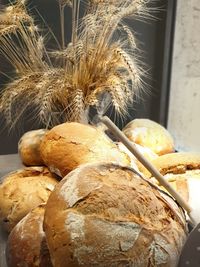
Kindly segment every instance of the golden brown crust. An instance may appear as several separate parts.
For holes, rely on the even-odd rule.
[[[55,266],[64,267],[76,267],[80,266],[95,267],[114,266],[112,267],[125,266],[146,267],[151,265],[153,266],[172,267],[176,266],[178,256],[184,243],[186,236],[186,228],[185,221],[179,209],[172,199],[173,204],[169,204],[167,197],[163,198],[162,194],[156,189],[150,186],[148,182],[139,177],[128,168],[110,164],[87,164],[80,167],[68,174],[59,184],[51,195],[47,203],[44,222],[44,227],[52,260]]]
[[[182,152],[178,152],[176,153],[172,153],[164,155],[161,156],[152,161],[152,164],[160,171],[162,175],[164,175],[168,173],[181,174],[186,172],[187,170],[191,170],[200,169],[200,153]],[[151,174],[146,170],[144,170],[145,175],[151,178]]]
[[[41,155],[46,165],[54,172],[63,176],[64,176],[79,165],[90,162],[100,162],[104,161],[120,163],[126,165],[130,164],[129,156],[124,153],[119,151],[116,145],[99,129],[95,127],[78,123],[65,123],[55,127],[48,132],[43,139],[41,146]]]
[[[44,165],[40,153],[40,144],[43,137],[47,130],[43,129],[38,129],[40,130],[35,130],[27,132],[20,138],[18,145],[18,151],[22,161],[25,165],[30,166],[35,166]]]
[[[17,179],[25,177],[34,176],[39,176],[41,177],[46,176],[54,178],[56,178],[55,174],[51,173],[47,167],[45,166],[34,166],[30,167],[25,167],[11,172],[4,176],[1,181],[0,184],[4,182],[7,179],[11,180],[12,179]]]
[[[29,213],[14,227],[10,234],[8,239],[6,251],[6,255],[7,263],[8,267],[24,266],[29,267],[53,267],[50,258],[49,251],[47,247],[46,241],[45,234],[43,230],[43,223],[45,207],[44,205],[40,205],[40,206],[36,208]]]
[[[124,127],[123,131],[126,136],[133,142],[145,147],[147,147],[152,150],[155,154],[161,155],[174,152],[174,142],[172,137],[170,134],[164,127],[157,123],[151,120],[147,119],[135,119],[130,122]]]
[[[177,177],[176,182],[176,189],[179,194],[188,202],[189,200],[189,192],[188,183],[186,177],[185,179],[181,177],[179,180]]]
[[[172,186],[187,202],[193,211],[193,216],[195,216],[197,220],[199,220],[200,208],[199,193],[198,189],[200,185],[200,153],[182,152],[176,152],[178,153],[173,153],[161,156],[152,162],[153,164],[160,172],[164,177]],[[151,181],[160,186],[164,190],[165,190],[158,182],[148,171],[143,169],[143,173],[151,179]]]
[[[9,233],[15,225],[29,212],[34,208],[40,204],[47,201],[50,194],[53,190],[55,185],[57,184],[57,180],[50,174],[47,168],[39,167],[32,167],[19,170],[15,172],[12,172],[10,176],[8,174],[0,185],[0,219],[3,223],[4,227]]]

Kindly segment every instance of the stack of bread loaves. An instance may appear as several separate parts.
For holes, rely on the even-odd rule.
[[[46,167],[39,166],[41,167],[31,167],[18,170],[11,173],[4,177],[2,182],[0,185],[0,223],[3,229],[10,233],[8,243],[7,263],[8,267],[26,266],[29,267],[52,267],[47,247],[45,249],[45,241],[41,234],[43,221],[42,212],[44,213],[44,208],[37,208],[40,205],[47,202],[49,196],[58,182],[54,174],[50,173]],[[32,212],[35,207],[37,211]]]
[[[96,127],[73,122],[59,125],[48,131],[37,131],[25,134],[19,144],[19,152],[25,165],[47,165],[26,168],[14,172],[6,176],[0,187],[0,219],[9,233],[6,253],[8,267],[20,266],[33,267],[85,267],[118,267],[123,266],[146,267],[150,266],[167,267],[175,267],[183,245],[187,237],[187,228],[185,216],[182,210],[169,195],[160,191],[158,187],[143,178],[131,168],[132,164],[132,157],[125,151],[121,151],[117,145],[111,140],[106,135],[101,129]],[[62,178],[60,182],[54,172]]]
[[[40,204],[46,202],[51,192],[53,191],[54,187],[58,182],[53,175],[49,171],[46,167],[31,167],[19,170],[18,170],[5,176],[3,181],[0,185],[0,221],[9,233],[12,229],[27,213]]]

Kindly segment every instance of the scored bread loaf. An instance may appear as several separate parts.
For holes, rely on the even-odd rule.
[[[53,191],[54,187],[58,182],[46,167],[29,167],[11,173],[4,177],[4,179],[0,185],[0,223],[1,221],[4,227],[9,233],[15,225],[30,211],[41,203],[46,202],[51,192]]]
[[[170,133],[164,127],[157,123],[151,120],[147,119],[134,119],[126,125],[123,129],[124,134],[133,142],[150,149],[155,153],[159,155],[161,155],[174,152],[174,141]]]
[[[61,124],[51,129],[44,137],[41,143],[41,155],[44,162],[50,169],[51,171],[56,173],[61,176],[64,176],[72,170],[80,165],[85,163],[100,162],[114,162],[119,163],[123,165],[129,165],[130,161],[129,156],[124,153],[125,152],[120,152],[116,144],[110,140],[104,132],[100,129],[96,127],[88,125],[73,122],[71,123],[67,123]]]
[[[18,143],[18,152],[23,163],[28,166],[35,166],[44,165],[43,161],[40,154],[40,144],[42,139],[44,135],[47,131],[46,129],[40,129],[38,130],[34,130],[26,132],[20,139]]]
[[[10,267],[24,266],[27,267],[53,267],[51,262],[48,248],[46,242],[45,234],[43,230],[43,221],[44,217],[45,205],[40,205],[25,216],[13,229],[10,234],[8,238],[6,250],[6,254],[7,266]]]
[[[46,207],[44,219],[44,228],[53,266],[66,267],[77,267],[81,266],[90,267],[118,267],[123,266],[146,267],[152,266],[167,267],[175,267],[183,245],[186,239],[187,233],[186,222],[182,211],[173,200],[136,174],[129,168],[107,163],[103,164],[86,164],[81,166],[70,173],[57,185],[48,200]]]

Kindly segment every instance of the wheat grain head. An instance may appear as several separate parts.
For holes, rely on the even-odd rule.
[[[32,24],[33,23],[33,19],[32,18],[27,12],[25,8],[24,3],[23,1],[18,1],[17,3],[9,6],[3,9],[0,13],[0,36],[16,32],[16,31],[21,24],[22,23]]]
[[[80,0],[64,1],[58,0],[59,2],[62,17],[61,27],[63,27],[64,16],[63,9],[66,5],[71,3],[73,17],[71,42],[66,47],[65,44],[63,28],[62,33],[62,49],[53,51],[50,55],[61,59],[54,66],[49,58],[49,54],[46,50],[43,36],[40,35],[32,19],[28,23],[24,23],[24,19],[18,21],[15,35],[17,38],[17,44],[13,42],[11,34],[9,32],[0,36],[1,51],[8,60],[12,63],[16,70],[19,78],[8,84],[3,93],[0,102],[0,107],[5,115],[9,124],[14,124],[27,109],[31,105],[37,116],[44,124],[53,126],[64,121],[83,121],[89,107],[94,106],[99,107],[100,103],[104,103],[101,98],[106,94],[110,96],[108,99],[120,116],[126,115],[129,105],[133,103],[133,96],[141,88],[142,84],[143,71],[138,63],[137,52],[137,45],[134,34],[128,26],[124,24],[123,19],[130,16],[137,16],[146,14],[146,4],[148,1],[137,0],[113,1],[94,0],[89,1],[85,15],[80,21],[79,16]],[[127,38],[122,37],[122,31]],[[19,4],[18,8],[22,8]]]

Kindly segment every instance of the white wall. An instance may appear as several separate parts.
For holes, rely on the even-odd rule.
[[[172,74],[170,99],[169,112],[168,129],[174,137],[177,150],[186,151],[195,151],[200,152],[200,0],[178,0],[176,24],[174,46]]]

